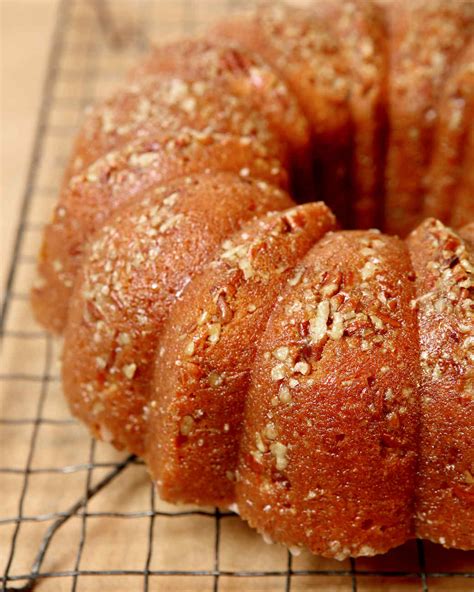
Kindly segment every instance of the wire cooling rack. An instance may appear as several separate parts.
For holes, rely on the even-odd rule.
[[[222,513],[213,508],[174,507],[158,499],[141,462],[89,439],[81,426],[71,418],[61,396],[57,358],[61,345],[37,327],[30,314],[28,298],[42,226],[51,213],[73,133],[86,106],[110,91],[152,39],[162,41],[177,34],[191,34],[222,14],[243,7],[244,2],[217,0],[69,0],[62,0],[59,7],[39,120],[2,313],[2,350],[0,372],[0,567],[3,571],[3,590],[120,590],[207,591],[379,591],[474,591],[474,554],[445,550],[438,546],[414,541],[382,557],[339,562],[303,554],[294,558],[279,546],[268,546],[232,513]]]

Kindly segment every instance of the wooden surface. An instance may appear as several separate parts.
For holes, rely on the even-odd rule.
[[[58,50],[46,96],[48,103],[33,170],[29,200],[9,302],[4,343],[0,355],[0,579],[11,556],[10,576],[27,575],[44,534],[58,516],[83,497],[87,488],[103,479],[126,456],[105,444],[91,442],[84,428],[72,419],[60,391],[60,344],[41,331],[32,318],[27,296],[33,278],[42,225],[49,219],[72,138],[86,104],[108,94],[122,79],[125,71],[145,49],[147,39],[163,41],[178,34],[193,33],[236,5],[226,0],[110,0],[107,24],[102,23],[91,0],[68,0],[62,3]],[[291,592],[412,591],[472,592],[474,580],[463,576],[449,577],[453,572],[474,572],[474,554],[443,550],[439,545],[424,544],[424,557],[414,541],[382,557],[340,562],[314,557],[306,553],[290,559],[284,548],[266,544],[234,514],[217,515],[212,508],[173,507],[157,499],[142,463],[134,462],[88,503],[86,518],[80,511],[56,533],[41,570],[56,574],[41,580],[38,591],[77,590],[144,590],[143,569],[149,567],[148,589],[166,592],[243,592],[285,592],[291,583]],[[3,283],[27,180],[47,58],[56,18],[57,0],[0,0],[2,11],[2,279]],[[425,581],[420,574],[423,558],[429,574]],[[74,576],[76,570],[90,570],[90,575]],[[293,574],[286,573],[290,561]],[[261,577],[262,570],[274,574]],[[116,573],[127,569],[128,575]]]
[[[1,20],[1,68],[0,72],[1,112],[0,184],[1,196],[0,234],[1,238],[0,277],[0,289],[3,294],[11,253],[19,219],[19,214],[23,196],[26,186],[26,178],[30,161],[51,40],[59,0],[0,0]]]

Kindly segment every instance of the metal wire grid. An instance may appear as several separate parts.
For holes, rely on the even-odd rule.
[[[74,464],[60,463],[56,466],[37,466],[39,442],[45,430],[54,427],[70,432],[77,424],[66,415],[55,414],[60,395],[57,369],[54,364],[55,341],[28,320],[28,289],[37,241],[46,215],[55,198],[70,138],[85,106],[106,92],[128,66],[148,45],[148,39],[179,32],[192,33],[208,20],[224,12],[241,8],[244,3],[219,0],[116,0],[115,2],[78,0],[62,0],[59,7],[38,125],[2,312],[1,326],[4,350],[8,350],[10,341],[17,341],[15,360],[5,363],[0,375],[0,384],[13,391],[15,397],[6,398],[5,409],[17,396],[28,404],[20,413],[1,415],[0,426],[5,441],[18,432],[25,451],[24,462],[7,466],[7,454],[0,464],[1,483],[12,477],[19,484],[14,500],[14,514],[0,519],[0,538],[8,535],[2,590],[16,589],[31,590],[37,583],[40,588],[79,590],[110,589],[210,590],[286,590],[378,590],[390,586],[390,590],[474,590],[474,555],[460,557],[421,542],[410,544],[400,556],[394,554],[371,560],[352,560],[342,564],[325,560],[295,558],[279,549],[277,561],[266,561],[272,553],[266,546],[258,547],[261,562],[257,565],[244,544],[233,546],[229,541],[234,535],[227,525],[236,518],[216,509],[171,509],[158,499],[151,484],[144,485],[147,501],[140,510],[118,511],[111,503],[100,511],[91,509],[91,502],[123,474],[143,465],[133,456],[125,458],[97,451],[102,445],[90,440],[87,450],[80,446],[76,456],[83,460]],[[140,566],[123,561],[119,568],[91,569],[88,563],[101,538],[90,522],[99,518],[106,527],[119,518],[122,522],[111,532],[120,533],[125,520],[148,520],[138,543],[142,557]],[[206,560],[186,567],[186,550],[180,564],[156,564],[157,544],[178,552],[182,539],[157,536],[157,521],[163,518],[176,520],[202,517],[214,530],[189,534],[195,544],[209,547]],[[35,496],[32,480],[41,475],[43,493],[56,486],[55,475],[85,476],[82,485],[68,489],[68,503],[59,511],[47,511],[47,502],[33,512],[27,510]],[[75,521],[77,534],[74,544],[68,537],[66,546],[73,551],[70,569],[47,568],[46,563],[64,526]],[[26,559],[32,567],[16,566],[24,543],[23,530],[32,524],[41,526],[37,549]],[[237,561],[228,557],[236,554],[244,555]]]

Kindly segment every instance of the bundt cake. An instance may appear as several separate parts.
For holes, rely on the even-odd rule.
[[[215,26],[210,39],[191,39],[156,48],[130,73],[126,86],[89,112],[76,140],[52,221],[46,226],[32,302],[37,318],[47,329],[64,334],[63,384],[72,412],[88,425],[94,436],[143,457],[162,497],[168,501],[231,507],[268,539],[336,559],[382,553],[416,536],[461,549],[474,549],[474,1],[466,0],[322,0],[302,9],[273,3]]]

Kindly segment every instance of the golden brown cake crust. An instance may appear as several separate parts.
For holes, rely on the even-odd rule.
[[[413,274],[407,250],[402,241],[372,232],[328,233],[302,261],[293,286],[286,289],[271,316],[257,353],[246,409],[237,485],[237,501],[240,513],[250,524],[276,541],[308,547],[312,552],[341,559],[350,555],[368,555],[386,551],[413,535],[413,491],[415,483],[418,418],[416,390],[419,369],[416,318],[409,304],[414,295]]]
[[[474,41],[472,41],[459,58],[446,84],[441,97],[430,168],[425,183],[427,193],[424,211],[424,217],[435,217],[457,228],[474,218],[474,127],[472,123],[474,119]]]
[[[470,245],[469,247],[471,250],[474,249],[474,221],[464,226],[458,230],[459,235]]]
[[[144,409],[153,376],[153,361],[161,329],[173,303],[196,273],[200,271],[222,242],[244,222],[270,210],[283,209],[293,204],[287,194],[263,182],[243,180],[236,176],[222,173],[189,177],[139,195],[134,202],[119,209],[105,224],[93,239],[85,255],[71,303],[65,339],[63,370],[64,391],[74,413],[86,422],[97,436],[139,454],[144,454],[143,438],[147,417]]]
[[[417,535],[450,547],[469,549],[474,547],[474,413],[474,252],[473,245],[434,219],[428,219],[409,236],[408,243],[417,279],[417,298],[415,302],[419,322],[422,378],[420,394],[422,416],[421,427],[416,516],[417,520]],[[473,237],[472,229],[463,232]]]
[[[195,280],[171,312],[158,351],[150,413],[147,443],[147,458],[152,475],[158,482],[161,496],[166,500],[226,506],[235,501],[234,485],[244,407],[256,345],[280,291],[292,279],[294,266],[315,242],[335,226],[334,216],[322,202],[299,206],[281,213],[272,213],[248,224],[222,244],[217,256]]]
[[[186,127],[199,131],[236,134],[254,138],[267,149],[269,154],[283,161],[288,159],[288,150],[286,145],[270,126],[269,122],[251,105],[243,97],[230,92],[229,87],[217,81],[210,82],[205,79],[186,80],[176,75],[168,78],[149,77],[139,83],[134,83],[118,91],[102,104],[91,110],[81,128],[73,150],[73,158],[66,173],[66,182],[72,176],[81,172],[99,158],[130,141],[159,131],[168,132],[177,132]]]
[[[311,7],[335,33],[342,48],[343,57],[350,71],[350,84],[348,101],[351,117],[352,134],[351,151],[351,168],[350,223],[356,228],[371,228],[381,226],[383,217],[385,146],[387,129],[386,100],[388,69],[387,34],[382,9],[365,0],[328,0],[324,2],[317,2]]]
[[[347,225],[349,221],[349,183],[351,140],[351,119],[348,98],[350,90],[350,70],[339,45],[337,36],[325,19],[310,10],[287,6],[277,3],[266,3],[251,16],[238,20],[232,19],[217,26],[216,34],[224,38],[231,38],[261,55],[282,77],[297,98],[310,124],[313,138],[312,153],[315,169],[317,195],[331,207],[342,224]]]
[[[148,76],[158,76],[162,79],[177,77],[188,81],[203,80],[223,88],[257,108],[286,141],[295,157],[295,164],[307,159],[310,137],[310,130],[308,122],[298,102],[283,80],[259,55],[233,43],[228,38],[220,40],[195,39],[183,40],[153,49],[147,57],[130,74],[130,80],[137,82]]]
[[[450,2],[443,0],[404,0],[397,3],[395,8],[389,12],[390,26],[390,38],[389,111],[390,131],[387,168],[387,191],[385,209],[385,221],[387,231],[405,236],[420,222],[423,214],[425,189],[424,181],[429,165],[436,122],[439,116],[439,101],[443,86],[454,62],[474,33],[474,4],[469,0]]]
[[[233,172],[242,176],[265,180],[278,186],[287,187],[287,173],[280,162],[268,154],[268,149],[250,137],[193,130],[185,128],[178,132],[150,134],[146,137],[135,140],[99,159],[82,173],[73,177],[61,195],[51,223],[46,227],[39,265],[39,272],[43,283],[32,290],[32,302],[37,318],[51,330],[60,332],[64,327],[67,315],[67,307],[84,246],[92,232],[101,226],[115,208],[143,192],[175,178],[208,170]]]
[[[469,128],[465,142],[463,158],[461,170],[461,177],[458,182],[456,198],[451,215],[451,223],[454,228],[458,228],[471,222],[474,218],[474,127],[473,123],[474,119],[474,109],[471,104],[471,116]]]

